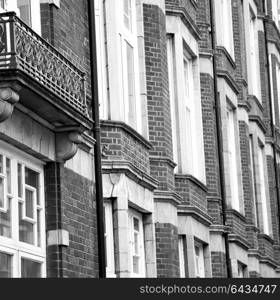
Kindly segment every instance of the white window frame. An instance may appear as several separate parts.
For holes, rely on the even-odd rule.
[[[179,235],[178,238],[178,242],[179,258],[180,276],[180,278],[186,278],[186,268],[185,251],[185,236]]]
[[[11,161],[11,166],[12,174],[16,174],[16,176],[11,176],[13,190],[12,191],[12,203],[11,207],[12,211],[11,226],[11,238],[8,238],[0,236],[0,244],[1,248],[4,252],[12,255],[17,262],[17,268],[13,267],[13,275],[16,277],[20,277],[20,257],[25,256],[28,260],[31,256],[33,260],[42,263],[42,277],[46,277],[46,239],[45,216],[44,209],[45,205],[44,194],[44,176],[43,163],[40,161],[0,141],[0,152],[4,157],[8,157]],[[19,222],[18,207],[20,200],[18,196],[17,171],[18,162],[23,165],[39,174],[40,202],[38,207],[36,203],[36,219],[37,217],[37,207],[40,212],[41,225],[40,235],[41,239],[40,246],[35,246],[38,244],[37,235],[37,225],[34,229],[34,245],[29,244],[19,241]]]
[[[114,238],[113,217],[113,206],[111,201],[107,200],[104,201],[105,217],[105,229],[106,249],[106,263],[107,261],[106,272],[107,278],[114,278],[116,277],[115,268],[115,259],[114,254],[115,256],[114,249]]]
[[[171,120],[172,136],[173,156],[173,160],[176,165],[177,165],[174,171],[176,174],[179,170],[178,166],[180,153],[179,155],[178,132],[178,123],[177,125],[178,117],[177,93],[176,86],[176,68],[174,42],[174,35],[167,34],[167,49],[168,61],[169,83],[169,92],[170,104]]]
[[[144,278],[146,275],[146,265],[145,252],[144,231],[143,219],[143,215],[134,210],[130,209],[129,212],[129,238],[130,242],[129,253],[131,273],[131,277],[134,278]],[[138,251],[139,251],[138,255],[135,252],[135,247],[134,232],[135,234],[134,225],[134,219],[138,220],[139,224],[139,228],[138,235],[139,236],[138,243],[139,247]],[[134,255],[139,257],[139,273],[134,273],[133,266],[133,259]]]
[[[242,263],[238,261],[237,264],[238,278],[245,278],[249,277],[247,275],[247,266]]]
[[[238,172],[239,168],[238,159],[238,143],[237,145],[238,134],[236,126],[237,122],[237,114],[235,106],[234,108],[228,101],[226,110],[227,130],[227,138],[228,146],[227,144],[228,152],[229,173],[230,191],[231,207],[238,212],[242,212],[242,209],[239,197],[239,182],[238,177],[239,179]]]
[[[143,97],[143,84],[140,85],[140,76],[143,81],[142,74],[140,74],[140,62],[143,63],[143,59],[140,55],[141,48],[140,47],[138,33],[139,18],[136,0],[131,0],[132,6],[132,25],[131,30],[127,29],[124,22],[124,16],[123,1],[107,0],[105,4],[107,40],[108,56],[108,72],[109,94],[109,116],[111,120],[124,122],[143,136],[147,137],[146,119],[147,119],[145,108]],[[127,44],[133,48],[133,56],[131,69],[134,74],[128,81]],[[133,84],[134,88],[132,88],[133,93],[129,94],[129,83]]]
[[[267,236],[271,235],[271,215],[269,212],[270,205],[268,204],[269,198],[267,194],[267,190],[266,173],[267,175],[266,166],[265,147],[259,140],[258,145],[258,156],[259,176],[260,192],[261,212],[262,224],[261,228],[264,234],[269,235]]]
[[[258,226],[258,213],[257,206],[256,187],[256,175],[255,162],[254,155],[255,157],[254,144],[253,135],[250,135],[249,138],[250,157],[251,172],[252,184],[252,194],[253,200],[252,198],[253,204],[253,211],[255,219],[255,225]]]
[[[273,55],[269,54],[269,66],[270,86],[271,93],[272,111],[272,121],[274,125],[276,122],[275,115],[276,117],[275,104],[274,87],[273,81],[274,83],[273,76],[273,71],[272,56]],[[277,65],[276,68],[275,72],[276,76],[276,81],[278,76],[277,71]],[[277,82],[277,94],[278,92],[278,86],[279,84]]]
[[[40,0],[27,0],[30,1],[30,10],[31,24],[26,24],[28,25],[37,33],[40,35],[41,35],[41,17],[40,4]],[[14,11],[20,18],[20,12],[17,5],[17,0],[6,0],[5,6],[4,10],[0,8],[0,12],[7,11]]]
[[[280,2],[279,0],[271,0],[272,16],[272,18],[275,23],[277,27],[278,28],[279,28],[280,14],[279,16]]]
[[[96,42],[98,73],[98,82],[99,86],[98,91],[99,91],[100,111],[100,117],[103,121],[109,119],[109,100],[107,71],[108,65],[106,54],[106,44],[107,40],[105,34],[105,17],[103,0],[94,0],[95,6],[95,12],[96,36],[97,44]]]
[[[225,48],[230,55],[233,60],[235,59],[234,46],[233,30],[232,7],[232,1],[230,0],[216,0],[214,1],[215,5],[215,14],[217,37],[217,42],[218,46],[221,46]]]
[[[280,120],[280,64],[278,61],[276,64],[276,74],[277,90],[277,99],[275,100],[274,99],[273,97],[273,109],[274,121],[275,119],[275,114],[278,114]],[[275,112],[275,105],[274,101],[275,101],[277,101],[278,105],[278,110],[279,111]],[[272,89],[272,94],[274,98],[274,95],[273,90]],[[280,124],[279,125],[280,127]]]
[[[205,248],[203,244],[201,242],[195,241],[194,246],[195,265],[195,277],[198,278],[205,278],[206,276],[205,260],[205,256],[204,252]],[[199,250],[197,254],[196,248],[197,249]]]
[[[204,140],[202,118],[201,96],[200,83],[200,75],[198,53],[198,46],[197,42],[179,18],[175,21],[173,16],[168,16],[167,21],[167,50],[169,77],[170,103],[173,151],[173,158],[177,166],[174,170],[175,173],[191,175],[206,185],[205,155],[204,150]],[[184,70],[184,61],[187,67],[186,72]],[[189,80],[186,83],[186,73]],[[175,26],[176,22],[181,26]],[[187,85],[188,89],[183,88]]]
[[[253,0],[245,0],[243,6],[244,13],[245,33],[248,38],[246,40],[247,65],[248,81],[248,86],[249,94],[255,96],[261,104],[262,101],[261,96],[261,89],[260,64],[259,55],[258,48],[259,50],[258,33],[258,22],[260,22],[257,17],[257,8]]]

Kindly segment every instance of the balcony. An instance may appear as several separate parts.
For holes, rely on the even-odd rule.
[[[52,46],[37,34],[18,18],[14,13],[9,13],[0,14],[0,88],[4,86],[15,87],[19,96],[19,103],[26,108],[35,113],[52,124],[55,128],[72,127],[79,127],[86,131],[91,128],[93,122],[89,116],[86,100],[85,74],[71,63]]]

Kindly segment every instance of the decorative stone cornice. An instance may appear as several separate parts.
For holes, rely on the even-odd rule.
[[[4,87],[6,86],[1,87],[0,85],[0,123],[5,121],[10,118],[12,114],[14,109],[14,105],[19,101],[19,96],[18,91],[19,93],[19,88],[13,88],[8,86]]]
[[[79,129],[73,129],[66,129],[60,132],[56,132],[56,160],[59,162],[65,163],[67,161],[73,158],[76,154],[78,150],[80,144],[83,142],[82,133]]]

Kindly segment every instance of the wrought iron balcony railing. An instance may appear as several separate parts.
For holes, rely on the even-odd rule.
[[[86,102],[85,74],[75,66],[53,47],[36,33],[17,17],[15,13],[0,13],[0,70],[18,70],[25,73],[62,100],[84,116],[88,116],[88,110]]]

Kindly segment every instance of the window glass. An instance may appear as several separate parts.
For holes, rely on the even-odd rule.
[[[143,224],[142,215],[139,213],[133,211],[133,213],[131,210],[129,218],[130,222],[129,221],[130,227],[130,242],[131,260],[132,276],[135,277],[144,277],[145,275],[145,254],[144,245]]]
[[[126,28],[131,31],[132,29],[132,5],[131,0],[123,0],[124,19],[124,23]]]
[[[45,238],[44,206],[43,192],[40,183],[43,172],[43,166],[39,163],[34,163],[32,156],[29,160],[26,154],[21,156],[18,150],[13,152],[13,148],[1,142],[0,165],[0,200],[0,244],[1,248],[0,269],[0,277],[40,277],[45,276],[45,259],[46,255]],[[13,269],[13,274],[9,271]]]
[[[41,263],[40,263],[30,260],[23,258],[21,260],[21,277],[24,278],[40,278],[41,276]]]
[[[181,278],[185,278],[186,276],[185,267],[185,258],[184,243],[185,241],[184,236],[179,236],[178,243],[179,243],[178,248],[179,246],[179,256],[180,272],[180,276]]]
[[[0,177],[0,208],[3,208],[5,203],[4,204],[5,200],[4,202],[5,197],[4,186],[4,178]]]
[[[127,65],[127,86],[128,86],[127,90],[128,96],[127,94],[128,100],[128,116],[129,120],[128,121],[130,126],[135,127],[136,125],[136,109],[135,88],[135,82],[134,77],[135,79],[134,64],[134,50],[132,46],[128,43],[126,43]]]
[[[235,117],[236,112],[233,108],[229,107],[228,106],[227,115],[227,122],[228,144],[228,152],[229,170],[230,182],[231,202],[232,208],[240,212],[239,194],[238,181],[238,169],[237,158],[236,135],[237,137],[236,130],[236,115]]]
[[[12,256],[4,253],[0,252],[0,278],[11,278],[12,276]]]
[[[20,18],[28,25],[31,27],[32,26],[31,19],[31,4],[30,0],[17,0],[17,4],[19,11]]]
[[[0,210],[0,236],[8,238],[11,238],[11,204],[12,200],[10,199],[8,199],[7,204],[8,206],[6,212],[1,212]]]
[[[266,194],[266,179],[264,165],[265,154],[264,153],[264,149],[260,144],[258,151],[259,174],[260,178],[260,194],[262,206],[262,212],[261,210],[262,216],[262,227],[263,233],[267,234],[268,235],[270,234],[270,230],[268,212],[268,206]]]
[[[200,243],[196,242],[195,245],[195,261],[196,277],[199,278],[204,278],[205,276],[205,265],[204,250],[204,246]]]

